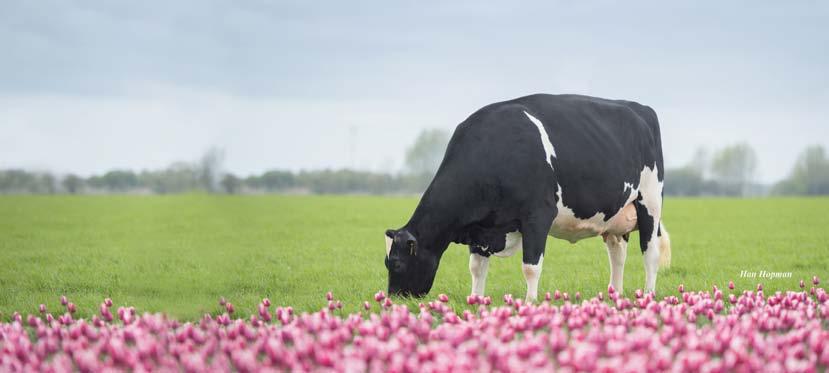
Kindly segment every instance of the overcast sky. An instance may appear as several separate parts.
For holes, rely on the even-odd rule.
[[[403,152],[422,128],[451,129],[482,105],[531,93],[577,93],[634,100],[652,106],[660,116],[667,165],[685,165],[699,145],[712,149],[743,140],[758,150],[760,180],[768,182],[785,177],[800,150],[811,143],[829,146],[829,5],[808,1],[766,6],[757,2],[686,2],[682,4],[577,2],[439,2],[412,1],[389,7],[390,2],[142,1],[125,2],[3,1],[0,5],[0,168],[21,167],[87,175],[115,168],[162,168],[177,160],[194,160],[212,144],[226,149],[226,169],[244,175],[273,168],[298,169],[351,167],[392,172],[402,167]]]

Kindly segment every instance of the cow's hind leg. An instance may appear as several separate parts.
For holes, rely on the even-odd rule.
[[[657,273],[659,265],[660,253],[659,227],[661,215],[661,192],[655,196],[650,196],[642,195],[640,199],[635,202],[640,238],[640,246],[643,253],[645,272],[645,291],[650,292],[655,291]]]
[[[623,278],[624,268],[627,252],[627,245],[629,236],[626,234],[622,236],[617,235],[605,234],[603,238],[607,248],[610,265],[610,278],[609,285],[613,287],[617,292],[622,293],[623,291]]]
[[[472,287],[471,294],[476,295],[483,296],[485,292],[486,280],[490,254],[487,252],[482,250],[480,246],[470,245],[469,248],[470,253],[469,268],[472,279]]]
[[[523,241],[522,262],[522,269],[527,285],[526,301],[531,302],[537,300],[538,296],[538,286],[543,264],[543,260],[546,242],[549,231],[556,213],[555,208],[551,211],[541,212],[522,222],[522,236]]]

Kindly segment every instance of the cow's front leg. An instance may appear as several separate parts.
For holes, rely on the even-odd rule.
[[[470,252],[469,267],[472,279],[472,287],[471,294],[473,295],[484,296],[485,292],[486,281],[489,259],[489,254],[481,249],[479,246],[470,246],[469,249]]]
[[[526,302],[533,302],[537,300],[538,296],[538,285],[543,266],[543,252],[538,258],[535,264],[525,261],[522,265],[522,269],[527,285]]]
[[[622,236],[604,234],[604,240],[607,248],[610,265],[610,278],[609,285],[613,287],[620,295],[623,291],[623,276],[624,268],[627,252],[627,247],[628,235]]]
[[[540,209],[521,223],[522,229],[522,269],[527,285],[526,302],[532,302],[538,300],[538,286],[542,270],[546,242],[548,233],[557,210],[553,207],[548,210]]]

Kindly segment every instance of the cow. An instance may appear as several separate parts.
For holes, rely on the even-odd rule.
[[[585,238],[601,236],[605,242],[610,264],[610,286],[621,292],[623,288],[623,272],[630,232],[638,229],[645,268],[645,291],[654,292],[658,268],[670,265],[670,240],[661,219],[664,170],[659,123],[654,109],[636,102],[577,95],[535,94],[488,105],[475,112],[456,127],[439,168],[407,223],[402,228],[386,230],[385,235],[389,294],[422,297],[431,290],[441,257],[451,242],[468,245],[473,295],[484,296],[489,256],[506,257],[522,251],[522,269],[527,285],[526,301],[536,301],[547,235],[574,243]]]

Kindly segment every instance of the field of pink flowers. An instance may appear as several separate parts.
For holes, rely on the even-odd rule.
[[[687,291],[680,285],[677,293],[659,298],[637,290],[631,298],[621,296],[611,288],[586,300],[578,293],[547,293],[544,301],[530,305],[508,295],[495,301],[488,297],[467,297],[468,308],[459,313],[449,307],[444,294],[412,311],[378,291],[373,300],[363,303],[364,312],[345,315],[340,302],[330,293],[326,294],[327,304],[319,312],[296,314],[290,306],[275,306],[266,298],[260,303],[258,314],[238,319],[232,304],[221,299],[222,315],[203,317],[198,323],[182,323],[159,314],[138,314],[133,307],[115,307],[109,298],[100,305],[100,314],[89,320],[74,320],[75,305],[62,296],[63,309],[54,314],[41,305],[38,315],[13,314],[11,322],[0,324],[0,371],[47,371],[51,372],[121,370],[148,371],[365,371],[414,372],[437,371],[613,371],[806,372],[825,371],[829,365],[829,296],[816,276],[809,287],[801,280],[799,290],[765,295],[761,285],[752,290],[734,291],[733,285],[702,291]]]

